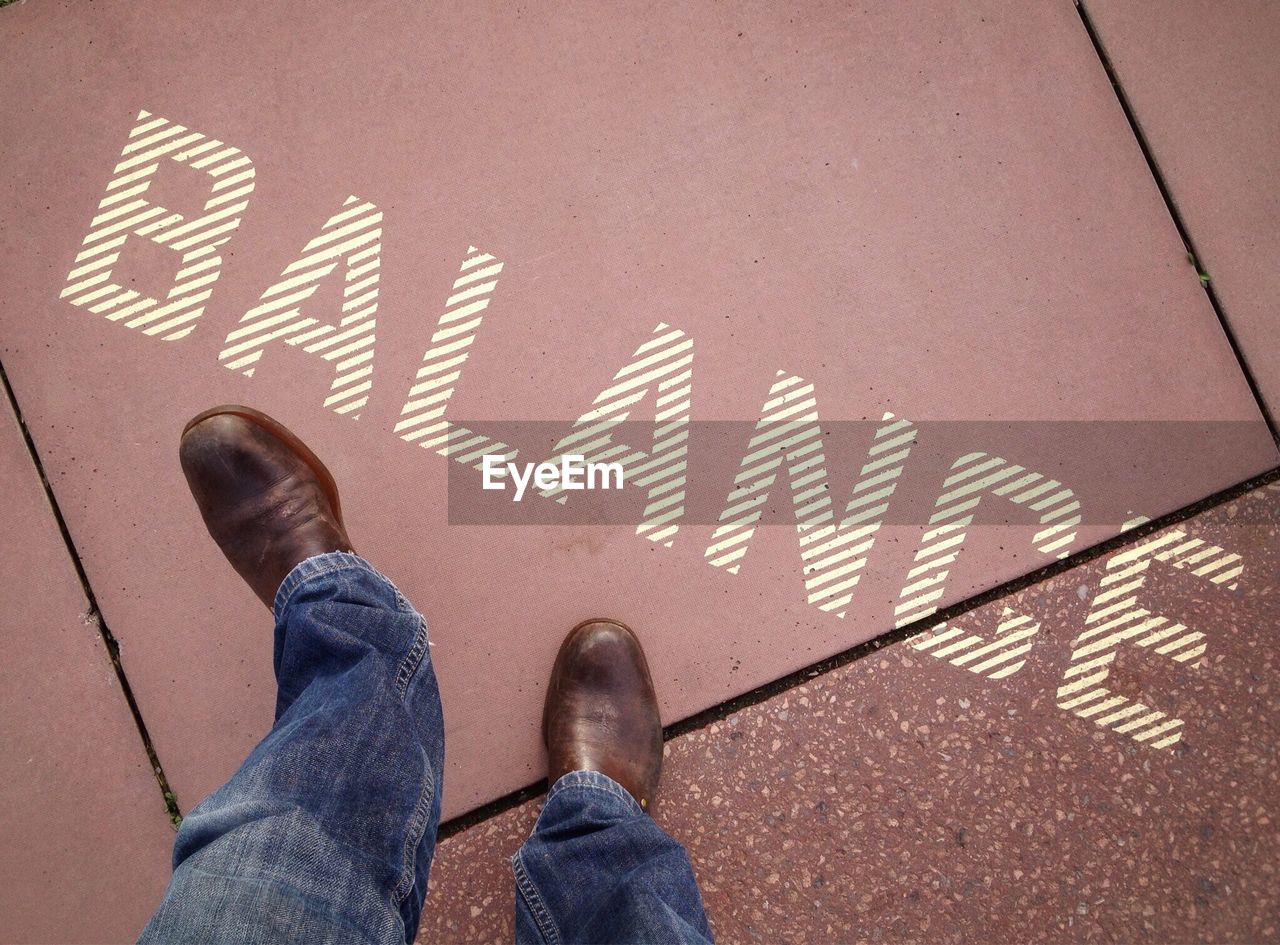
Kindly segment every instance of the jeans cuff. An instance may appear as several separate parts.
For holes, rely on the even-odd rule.
[[[390,584],[391,582],[382,575],[366,561],[357,555],[349,552],[337,551],[316,555],[303,560],[293,568],[283,580],[273,600],[272,613],[278,620],[293,594],[307,581],[339,571],[348,570],[362,571]]]
[[[626,807],[626,813],[643,815],[645,811],[630,793],[621,785],[601,772],[583,769],[568,772],[562,776],[552,785],[547,794],[546,803],[550,802],[555,796],[564,791],[582,788],[600,792],[610,795]]]

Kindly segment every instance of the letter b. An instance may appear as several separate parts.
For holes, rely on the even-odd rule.
[[[214,250],[228,240],[237,228],[255,182],[252,162],[238,149],[141,110],[70,272],[60,296],[94,313],[169,341],[189,335],[204,309],[220,272],[221,258]],[[129,236],[143,236],[182,255],[174,283],[163,299],[145,296],[135,290],[125,288],[113,279],[113,269]],[[190,219],[144,198],[162,159],[169,159],[207,173],[212,179],[212,191],[201,212]]]

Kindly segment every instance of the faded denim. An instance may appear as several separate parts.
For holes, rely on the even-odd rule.
[[[688,857],[679,843],[665,833],[622,786],[596,771],[571,771],[553,784],[532,834],[511,860],[516,879],[516,942],[525,943],[709,943],[712,937]]]
[[[274,667],[278,688],[275,724],[231,779],[187,815],[175,841],[172,881],[139,941],[147,943],[405,943],[413,941],[420,918],[439,821],[444,752],[443,716],[423,618],[385,577],[356,555],[337,552],[306,559],[290,572],[275,595]],[[516,931],[520,942],[703,942],[711,939],[688,858],[619,785],[596,772],[571,772],[553,785],[534,832],[513,860],[517,880]]]

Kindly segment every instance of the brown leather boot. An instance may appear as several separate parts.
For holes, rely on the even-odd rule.
[[[209,532],[237,572],[269,608],[286,575],[302,560],[320,553],[353,550],[341,518],[339,495],[332,475],[304,443],[276,420],[258,411],[239,405],[224,405],[204,411],[188,422],[181,436],[179,453],[182,468]]]
[[[549,785],[569,771],[588,769],[603,773],[626,788],[644,809],[651,812],[660,776],[663,746],[658,704],[644,653],[635,634],[623,624],[610,620],[590,620],[576,626],[565,638],[553,667],[544,707],[543,734],[549,757]]]

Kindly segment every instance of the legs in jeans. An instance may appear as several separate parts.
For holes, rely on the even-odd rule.
[[[533,832],[511,860],[516,881],[515,919],[517,943],[710,943],[711,937],[698,888],[685,850],[659,827],[626,790],[602,773],[586,770],[566,773],[552,786]]]
[[[229,782],[189,813],[176,837],[173,880],[140,940],[159,943],[206,942],[405,943],[416,932],[439,820],[444,741],[441,708],[428,648],[426,623],[388,581],[356,555],[336,551],[306,559],[290,572],[276,596],[275,667],[279,689],[275,725]]]
[[[189,813],[175,843],[173,879],[140,940],[147,942],[409,943],[417,931],[438,824],[444,748],[443,717],[423,619],[388,580],[350,550],[332,478],[306,446],[274,420],[248,408],[224,406],[198,416],[183,431],[182,464],[210,532],[229,560],[276,616],[274,665],[279,689],[275,725],[229,782]],[[513,860],[519,942],[706,942],[711,936],[686,853],[649,817],[662,751],[656,699],[638,640],[621,624],[597,620],[573,629],[553,669],[544,722],[553,785],[533,833]]]

